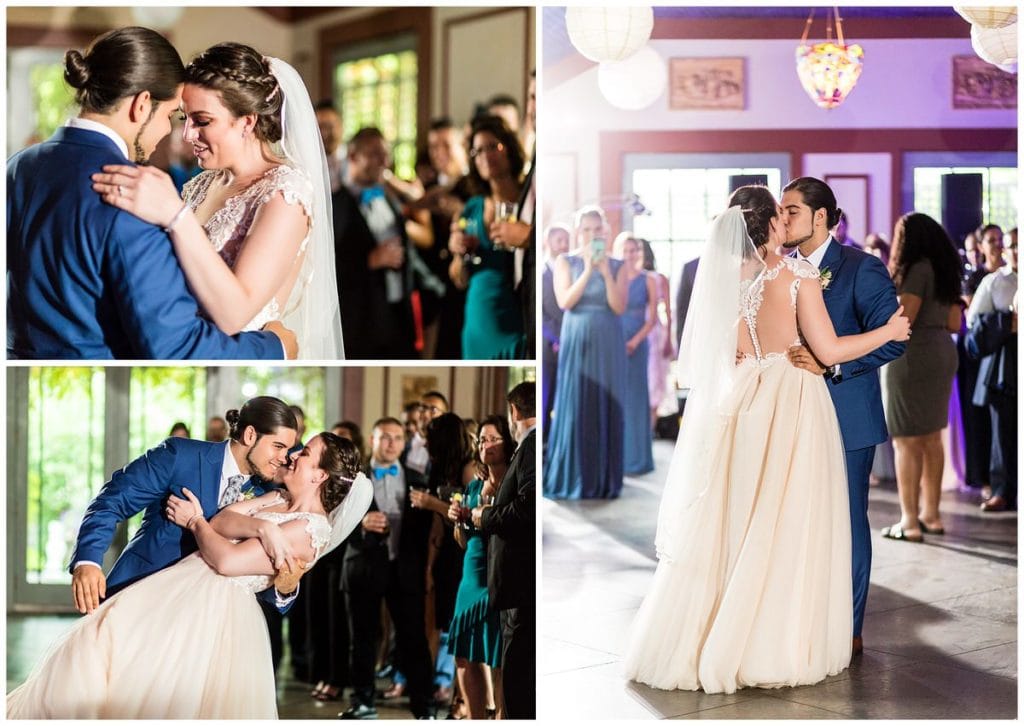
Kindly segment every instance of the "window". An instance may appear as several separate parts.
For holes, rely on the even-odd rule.
[[[63,80],[64,49],[27,47],[9,50],[7,55],[8,67],[8,122],[7,143],[9,156],[30,144],[47,138],[70,117],[77,113],[73,90]]]
[[[336,62],[334,76],[334,93],[339,102],[343,123],[343,137],[348,139],[362,127],[377,126],[390,143],[396,175],[410,180],[415,174],[417,119],[418,57],[413,47],[414,41],[410,38],[403,41],[397,41],[392,45],[404,47],[386,52],[349,59],[340,59]]]
[[[913,169],[913,209],[930,216],[937,221],[942,222],[942,176],[949,174],[961,174],[970,173],[982,175],[982,216],[983,224],[994,223],[1007,230],[1018,225],[1015,200],[1017,195],[1017,169],[1012,167],[931,167],[919,166]]]

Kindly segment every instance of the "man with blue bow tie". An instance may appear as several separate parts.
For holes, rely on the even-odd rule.
[[[216,443],[171,437],[113,475],[86,509],[71,562],[73,596],[78,610],[83,613],[94,611],[102,599],[145,577],[174,564],[198,548],[192,533],[167,519],[164,509],[170,494],[183,498],[182,487],[188,487],[199,499],[207,519],[234,502],[263,494],[262,486],[252,480],[256,474],[264,481],[272,481],[279,467],[288,465],[288,451],[296,440],[297,421],[288,406],[276,398],[265,396],[248,400],[240,410],[231,410],[225,415],[230,426],[230,440]],[[232,530],[218,530],[223,536],[237,538],[258,536],[277,567],[291,557],[277,528],[273,526],[257,531],[251,528],[255,520],[229,512],[224,515]],[[144,510],[141,526],[105,577],[100,566],[118,523],[126,520]],[[283,611],[288,608],[296,595],[283,597],[269,589],[260,595]]]
[[[428,539],[433,516],[429,510],[412,508],[408,492],[413,487],[424,487],[426,483],[422,476],[402,465],[400,459],[405,443],[405,431],[401,421],[387,416],[373,425],[371,459],[367,472],[373,479],[374,498],[362,523],[348,538],[342,573],[342,588],[345,592],[351,643],[351,680],[353,688],[351,707],[339,715],[344,719],[376,719],[374,670],[381,637],[380,609],[382,600],[386,602],[396,634],[397,666],[407,679],[410,708],[415,718],[433,717],[432,688],[433,665],[424,627]]]

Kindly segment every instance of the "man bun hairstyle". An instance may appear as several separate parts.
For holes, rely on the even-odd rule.
[[[241,410],[233,409],[228,411],[225,416],[230,429],[230,438],[241,443],[245,430],[252,425],[260,436],[274,433],[279,427],[298,431],[298,425],[295,415],[289,406],[279,399],[269,396],[259,396],[246,401]]]
[[[216,44],[199,55],[185,68],[185,82],[218,92],[223,103],[236,118],[252,114],[258,118],[253,132],[258,139],[271,143],[279,141],[282,135],[281,118],[283,95],[277,79],[271,72],[269,59],[265,57],[249,46],[232,42]]]
[[[320,487],[320,501],[326,512],[330,512],[342,502],[351,489],[352,484],[362,465],[362,459],[358,446],[352,441],[329,432],[322,432],[318,434],[324,445],[318,467],[327,473],[328,477]]]
[[[120,101],[148,90],[154,101],[166,101],[175,97],[179,85],[184,81],[185,69],[180,57],[171,44],[160,34],[147,28],[133,26],[110,31],[96,38],[83,53],[73,49],[66,52],[64,60],[64,79],[75,92],[75,99],[83,111],[104,114],[113,111]]]
[[[800,177],[791,181],[784,187],[783,192],[796,191],[800,193],[805,204],[812,210],[812,214],[819,209],[826,209],[826,229],[832,229],[837,225],[843,213],[841,209],[837,207],[837,202],[833,191],[825,182],[813,177]]]
[[[737,188],[731,195],[728,203],[729,207],[738,206],[742,209],[748,235],[756,248],[767,244],[770,230],[770,221],[777,216],[776,201],[767,187],[756,185],[748,185]]]

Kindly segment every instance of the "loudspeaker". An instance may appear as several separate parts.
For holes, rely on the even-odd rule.
[[[943,174],[941,188],[942,210],[942,224],[950,235],[957,247],[961,247],[965,236],[983,224],[983,208],[982,204],[983,184],[982,174],[971,173],[967,174]]]
[[[734,175],[729,177],[729,193],[731,194],[737,189],[742,186],[748,186],[752,185],[763,186],[767,186],[768,180],[767,175]]]

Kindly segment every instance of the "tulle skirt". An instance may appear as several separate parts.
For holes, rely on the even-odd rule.
[[[851,659],[852,629],[851,533],[844,455],[835,412],[823,379],[792,367],[783,357],[760,365],[750,360],[738,368],[721,440],[714,442],[715,457],[706,490],[679,516],[683,524],[678,557],[659,561],[652,586],[638,613],[624,659],[626,677],[659,688],[731,693],[744,686],[781,687],[815,683],[846,668]]]
[[[110,597],[94,612],[80,619],[45,655],[24,684],[12,691],[7,698],[7,719],[65,718],[70,719],[232,718],[277,719],[275,684],[269,638],[264,617],[255,597],[242,578],[219,577],[196,552],[175,565],[143,579]]]

